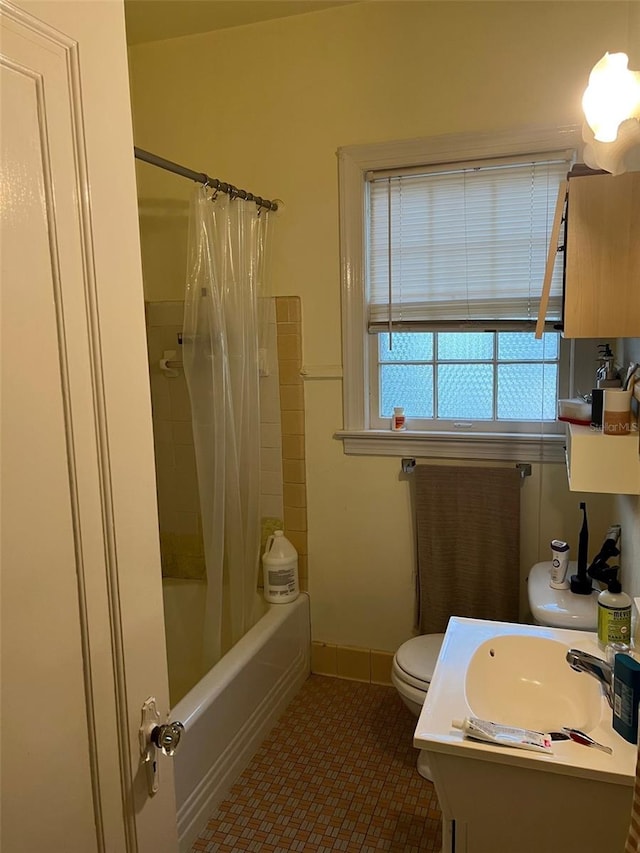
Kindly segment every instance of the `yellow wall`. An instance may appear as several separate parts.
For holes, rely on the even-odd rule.
[[[274,230],[272,274],[274,293],[302,297],[304,365],[335,365],[341,362],[337,168],[336,150],[339,146],[436,134],[579,123],[581,95],[589,69],[605,50],[628,50],[632,67],[640,67],[632,3],[574,2],[368,2],[214,33],[137,46],[130,51],[136,145],[267,197],[285,199]],[[413,609],[413,548],[409,486],[399,478],[399,459],[345,456],[333,433],[343,425],[341,380],[309,380],[305,386],[310,589],[314,640],[390,651],[411,634]],[[184,216],[180,209],[189,192],[188,182],[141,164],[138,168],[143,211],[143,261],[151,298],[174,298],[182,287]],[[562,465],[535,466],[523,489],[522,576],[533,562],[547,558],[549,539],[560,536],[577,545],[579,494],[569,494]],[[587,495],[593,547],[614,518],[611,498]],[[637,524],[637,510],[624,506],[625,517]],[[175,228],[163,223],[162,210],[174,216]]]

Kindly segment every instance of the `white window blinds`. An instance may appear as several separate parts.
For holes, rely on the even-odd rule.
[[[524,328],[536,321],[559,183],[570,168],[570,151],[535,159],[522,157],[385,173],[377,172],[368,174],[368,226],[367,287],[369,331],[376,332],[387,328],[423,330],[436,326],[440,328]],[[562,263],[555,264],[547,320],[560,319],[562,292]]]

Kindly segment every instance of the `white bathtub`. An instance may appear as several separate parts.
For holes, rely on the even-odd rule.
[[[309,675],[310,669],[310,621],[308,596],[303,593],[293,603],[269,606],[265,615],[204,677],[172,710],[172,719],[180,720],[185,726],[184,738],[174,759],[178,825],[181,853],[189,850],[211,814],[247,765],[268,732]]]

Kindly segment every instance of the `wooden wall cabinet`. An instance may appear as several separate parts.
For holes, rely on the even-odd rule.
[[[640,172],[632,172],[617,176],[599,173],[584,174],[585,167],[577,173],[570,173],[568,181],[561,186],[560,193],[566,197],[564,208],[565,230],[565,261],[563,315],[559,327],[566,338],[597,338],[640,337]],[[557,237],[563,210],[562,198],[558,201],[554,226],[556,242],[550,249],[536,335],[542,334],[552,270],[556,260]]]

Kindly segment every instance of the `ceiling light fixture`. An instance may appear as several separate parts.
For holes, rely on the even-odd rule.
[[[606,54],[594,66],[589,77],[589,84],[583,96],[582,104],[586,120],[583,129],[583,139],[586,144],[584,152],[584,162],[592,168],[605,170],[613,174],[620,174],[627,171],[640,170],[640,73],[628,69],[628,56],[623,53]]]

